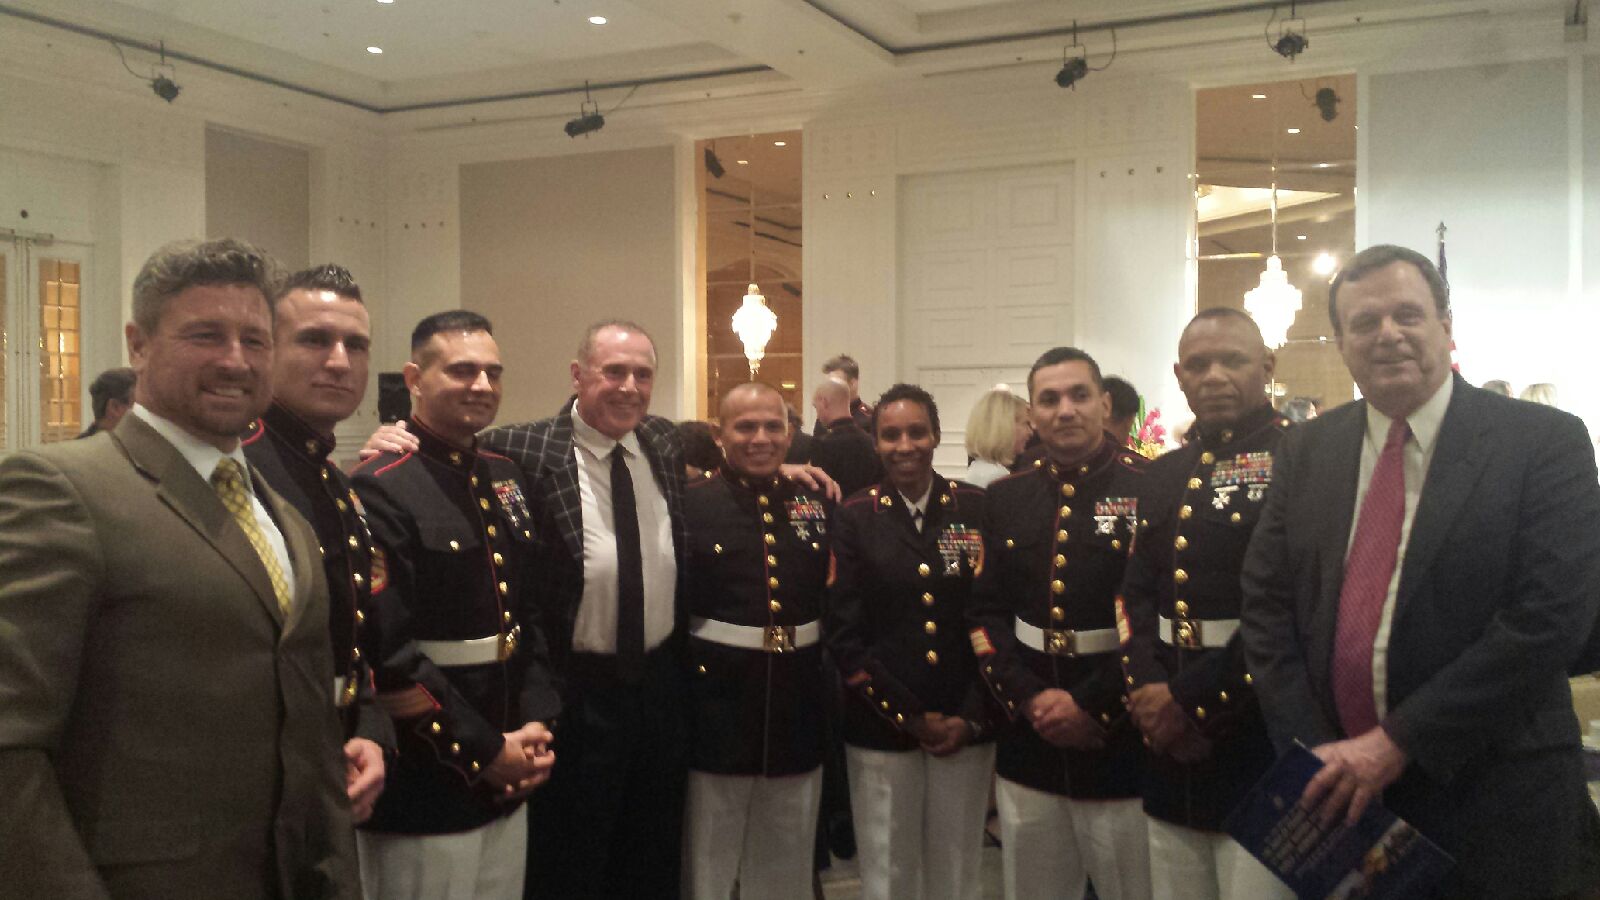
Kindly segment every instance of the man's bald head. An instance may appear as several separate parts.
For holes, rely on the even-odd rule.
[[[825,425],[850,416],[851,393],[847,384],[833,377],[829,377],[819,384],[813,393],[813,405],[819,421]]]
[[[758,383],[747,383],[735,387],[725,394],[720,405],[721,427],[718,442],[723,450],[728,469],[737,474],[757,478],[769,477],[777,473],[791,442],[786,405],[781,394],[769,385]]]

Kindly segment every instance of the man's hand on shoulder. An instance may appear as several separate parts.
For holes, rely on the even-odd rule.
[[[780,466],[780,473],[786,478],[810,490],[823,492],[830,501],[837,503],[842,499],[841,490],[836,482],[821,468],[805,464],[784,464]]]
[[[1398,779],[1407,762],[1405,754],[1380,725],[1358,737],[1319,745],[1312,751],[1325,764],[1305,788],[1301,802],[1307,809],[1314,809],[1324,824],[1330,824],[1343,814],[1348,823],[1355,824],[1368,805],[1388,786]]]
[[[416,436],[407,430],[406,420],[399,420],[395,423],[381,425],[368,439],[359,452],[359,458],[365,460],[386,452],[403,454],[416,451],[420,445]]]

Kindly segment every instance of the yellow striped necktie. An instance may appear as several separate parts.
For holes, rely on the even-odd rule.
[[[248,540],[263,564],[269,576],[280,609],[286,616],[292,604],[292,594],[280,562],[259,525],[253,512],[250,493],[238,461],[225,457],[218,463],[211,476],[211,483],[223,504],[243,530]]]

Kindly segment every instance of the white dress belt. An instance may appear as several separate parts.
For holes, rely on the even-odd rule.
[[[1019,642],[1037,651],[1059,656],[1081,656],[1115,651],[1120,648],[1120,638],[1115,628],[1084,630],[1056,629],[1042,629],[1018,618],[1015,625],[1015,633]]]
[[[1224,619],[1204,620],[1188,619],[1176,621],[1163,617],[1159,617],[1161,640],[1173,646],[1189,649],[1216,649],[1225,647],[1238,630],[1240,623],[1238,619]]]
[[[739,625],[701,617],[694,617],[690,619],[689,634],[696,638],[730,647],[779,653],[811,646],[820,640],[820,619],[793,626],[753,626]]]
[[[415,641],[415,646],[437,666],[446,667],[477,665],[501,661],[502,635],[497,634],[475,639],[460,641],[422,640]]]

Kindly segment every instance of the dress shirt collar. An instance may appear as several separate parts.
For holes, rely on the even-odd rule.
[[[907,508],[908,514],[922,513],[925,518],[927,509],[932,492],[933,482],[930,481],[928,488],[914,501],[903,493],[899,493]]]
[[[1441,427],[1453,390],[1454,376],[1446,378],[1444,382],[1431,398],[1406,418],[1407,423],[1418,446],[1425,456],[1429,453]],[[1380,412],[1370,402],[1366,403],[1368,440],[1380,449],[1385,444],[1392,419]]]
[[[232,452],[224,453],[211,444],[194,436],[175,423],[154,413],[138,402],[131,407],[131,412],[149,425],[163,438],[168,441],[208,484],[217,465],[224,458],[234,459],[245,474],[247,486],[254,490],[250,483],[250,471],[241,446],[237,444]]]
[[[619,441],[604,435],[584,420],[575,399],[571,408],[574,436],[577,443],[592,455],[599,459],[607,459],[612,452],[614,447],[620,444],[628,456],[638,456],[641,451],[636,432],[629,432]]]

